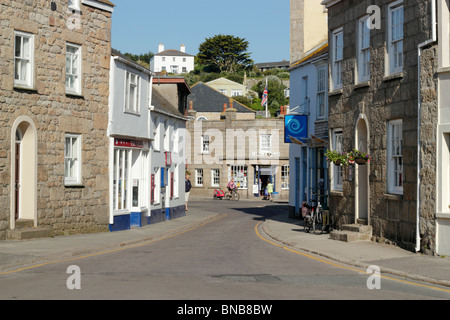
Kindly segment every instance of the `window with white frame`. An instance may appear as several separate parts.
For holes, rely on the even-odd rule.
[[[269,134],[261,134],[260,137],[260,152],[263,153],[271,152],[271,146],[272,148],[271,141],[271,135]]]
[[[205,154],[210,152],[210,146],[209,148],[210,143],[210,139],[208,135],[203,135],[201,138],[202,153],[206,153]]]
[[[326,85],[328,80],[327,75],[327,67],[326,65],[322,65],[318,67],[317,71],[318,75],[317,90],[317,97],[316,101],[317,105],[317,118],[319,119],[323,119],[325,118],[327,113],[326,106]]]
[[[178,151],[179,153],[180,148],[179,143],[180,145],[180,139],[179,134],[180,128],[179,128],[177,123],[175,123],[173,129],[173,152],[177,153]]]
[[[195,182],[196,186],[203,186],[203,169],[195,169]]]
[[[358,22],[358,55],[357,74],[358,82],[362,82],[370,80],[370,30],[368,24],[369,16],[361,18]]]
[[[216,187],[218,187],[220,184],[220,169],[211,169],[211,186]]]
[[[154,180],[153,191],[154,198],[153,199],[153,203],[155,204],[159,204],[161,200],[161,169],[162,168],[159,167],[155,168]]]
[[[163,127],[164,133],[164,151],[170,151],[170,124],[168,120],[165,120],[164,123],[164,129]]]
[[[332,163],[332,186],[333,190],[340,191],[344,190],[343,189],[343,166]],[[343,152],[343,136],[342,129],[335,129],[333,130],[332,141],[332,150],[341,153]]]
[[[231,91],[231,95],[232,97],[241,96],[243,95],[243,93],[241,89],[232,89]]]
[[[387,146],[388,164],[387,173],[388,191],[389,193],[402,194],[403,192],[403,179],[402,144],[402,120],[393,120],[388,123]]]
[[[124,210],[130,208],[129,197],[130,196],[129,185],[130,181],[129,176],[131,170],[130,165],[131,163],[130,158],[131,154],[131,150],[116,148],[114,150],[113,179],[113,210]]]
[[[333,90],[342,88],[342,74],[343,52],[344,43],[343,36],[343,28],[339,28],[333,32],[332,39],[332,78]]]
[[[65,137],[65,185],[75,185],[81,183],[81,135],[77,134],[66,134]]]
[[[247,166],[243,165],[233,165],[229,167],[229,181],[233,178],[236,185],[237,185],[238,189],[247,189]]]
[[[289,189],[289,165],[285,165],[281,166],[281,188],[286,190]]]
[[[34,39],[33,35],[27,33],[19,32],[15,32],[14,63],[14,85],[24,87],[32,88],[34,84],[33,81],[34,46]]]
[[[125,105],[125,110],[130,112],[139,113],[139,97],[140,81],[140,77],[137,75],[127,71],[126,74],[126,82]]]
[[[161,124],[159,120],[159,117],[154,117],[153,125],[154,127],[154,134],[153,149],[156,151],[160,151],[161,137]]]
[[[403,1],[397,1],[389,5],[388,14],[388,42],[387,46],[388,54],[388,73],[391,74],[402,72],[403,68],[403,35],[404,37],[403,28],[404,18],[403,9],[402,5]]]
[[[68,0],[68,8],[72,10],[78,10],[79,12],[80,8],[80,0]]]
[[[66,60],[65,64],[66,82],[65,86],[66,88],[66,93],[81,94],[81,48],[79,45],[71,44],[66,44]]]
[[[227,94],[227,89],[218,89],[216,90],[225,95]]]
[[[173,179],[174,187],[174,198],[179,198],[179,182],[178,184],[179,177],[179,169],[180,165],[178,164],[176,164],[174,170],[174,181]]]

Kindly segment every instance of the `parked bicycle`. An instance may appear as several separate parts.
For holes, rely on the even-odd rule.
[[[224,198],[228,200],[230,200],[239,201],[240,197],[239,193],[238,193],[236,188],[229,191],[227,191]]]
[[[320,219],[320,215],[318,210],[318,206],[313,204],[317,201],[313,199],[311,201],[310,199],[311,205],[309,205],[305,202],[303,205],[304,211],[306,211],[304,215],[304,231],[308,233],[312,229],[314,234],[315,233],[317,232],[315,231],[320,229],[315,227],[318,226],[320,222],[321,223]]]

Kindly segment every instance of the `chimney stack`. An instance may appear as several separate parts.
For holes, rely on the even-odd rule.
[[[185,45],[183,44],[181,44],[180,49],[181,52],[185,53],[186,49],[185,51]]]
[[[160,53],[164,51],[164,44],[160,43],[158,47],[158,53]]]

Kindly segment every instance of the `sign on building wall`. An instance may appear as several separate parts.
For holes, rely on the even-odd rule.
[[[285,143],[293,143],[293,139],[298,141],[302,139],[306,139],[308,136],[308,132],[307,128],[308,124],[308,117],[305,115],[285,115]]]

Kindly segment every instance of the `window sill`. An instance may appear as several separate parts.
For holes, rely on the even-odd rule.
[[[84,99],[84,96],[79,93],[71,92],[66,92],[66,97],[81,99],[85,100]]]
[[[370,84],[370,80],[366,81],[364,81],[357,84],[353,86],[354,91],[356,89],[357,89],[370,87],[371,83]]]
[[[437,212],[436,214],[436,218],[445,219],[450,219],[450,212]]]
[[[403,79],[404,75],[404,73],[402,72],[398,72],[400,73],[396,73],[389,75],[385,76],[383,79],[383,81],[386,81],[399,80]]]
[[[74,183],[65,182],[64,186],[65,188],[69,188],[76,189],[85,188],[85,185],[83,184],[74,182]]]
[[[335,190],[330,192],[330,196],[335,196],[342,197],[344,196],[343,191],[339,190]]]
[[[343,89],[341,88],[337,89],[336,89],[328,93],[329,96],[334,96],[343,94]]]
[[[14,90],[24,92],[36,93],[39,91],[36,88],[23,85],[18,84],[14,84]]]
[[[139,116],[142,115],[138,112],[131,110],[125,109],[124,112],[125,114],[136,115],[134,116]]]
[[[403,200],[403,196],[402,194],[398,194],[386,193],[388,194],[384,194],[383,197],[386,200],[397,201],[401,201]]]

